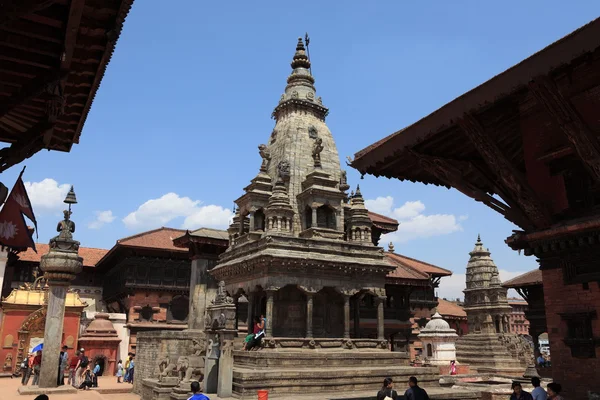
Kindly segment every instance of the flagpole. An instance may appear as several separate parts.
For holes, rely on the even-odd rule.
[[[310,60],[309,47],[310,39],[307,32],[305,34],[305,43],[307,54],[307,56],[310,64]],[[311,76],[313,75],[312,72],[312,64],[311,62],[309,69]]]

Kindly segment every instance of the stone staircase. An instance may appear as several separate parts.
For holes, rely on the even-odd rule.
[[[458,363],[469,364],[472,373],[495,374],[518,377],[523,375],[527,366],[525,358],[519,357],[519,353],[513,349],[508,348],[506,341],[501,340],[499,335],[495,334],[468,334],[458,338],[456,345],[456,355]]]
[[[276,352],[265,350],[247,352],[234,350],[233,391],[235,397],[243,399],[257,399],[257,390],[268,390],[270,397],[297,395],[343,393],[379,390],[384,379],[389,376],[401,385],[408,381],[409,376],[416,376],[424,387],[439,387],[439,369],[434,367],[417,368],[408,366],[408,356],[404,353],[384,351],[325,351],[321,350]]]

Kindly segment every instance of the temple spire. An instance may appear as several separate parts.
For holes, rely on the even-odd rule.
[[[310,69],[311,65],[308,57],[306,51],[303,41],[304,40],[299,36],[295,53],[291,65],[292,69],[303,68]]]

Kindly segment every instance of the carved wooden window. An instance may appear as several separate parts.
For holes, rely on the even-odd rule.
[[[265,229],[265,215],[262,209],[261,209],[254,212],[254,227],[253,227],[255,231],[264,231]]]
[[[153,317],[153,310],[151,306],[147,305],[147,306],[142,307],[139,313],[140,319],[141,320],[148,321],[152,321]]]
[[[595,347],[600,345],[600,339],[593,336],[592,319],[596,319],[596,311],[589,312],[566,314],[561,314],[561,318],[566,321],[568,331],[567,333],[567,337],[563,340],[566,345],[570,347],[572,357],[577,358],[595,358]]]
[[[189,299],[185,296],[175,296],[172,300],[168,307],[170,319],[183,322],[187,320],[189,312]]]

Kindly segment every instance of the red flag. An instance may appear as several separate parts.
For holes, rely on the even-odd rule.
[[[24,215],[31,219],[35,226],[37,231],[37,224],[29,198],[22,180],[23,169],[16,182],[3,207],[0,211],[0,244],[6,247],[19,248],[26,248],[30,247],[35,251],[35,244],[27,226]]]

